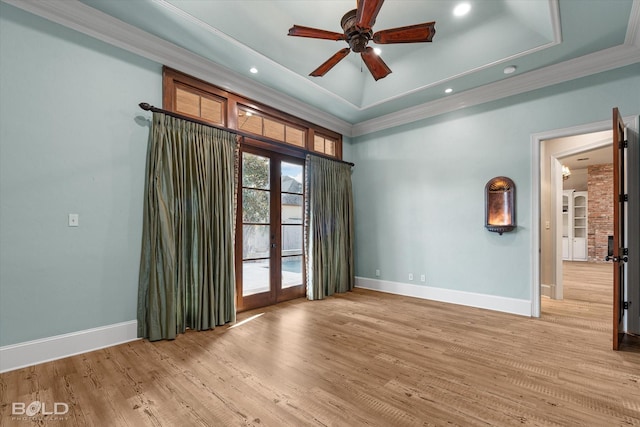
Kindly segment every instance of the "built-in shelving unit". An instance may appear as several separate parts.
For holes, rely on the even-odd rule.
[[[588,208],[587,204],[588,197],[586,191],[579,191],[573,193],[573,238],[572,259],[577,260],[586,261],[588,257],[587,245],[588,219]]]
[[[562,254],[563,260],[580,261],[587,261],[588,257],[587,245],[588,227],[588,197],[586,191],[564,190],[562,198]]]

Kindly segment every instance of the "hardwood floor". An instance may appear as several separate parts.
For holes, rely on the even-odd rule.
[[[543,317],[536,319],[362,290],[319,301],[295,300],[262,310],[240,313],[237,327],[220,327],[212,331],[186,333],[175,340],[152,343],[142,340],[0,375],[1,425],[107,426],[112,425],[137,426],[319,426],[410,426],[415,425],[504,426],[527,425],[586,426],[619,426],[640,425],[640,352],[636,346],[617,353],[611,350],[611,314],[610,265],[566,264],[565,301],[542,300]],[[65,402],[70,406],[67,415],[11,419],[11,402]]]

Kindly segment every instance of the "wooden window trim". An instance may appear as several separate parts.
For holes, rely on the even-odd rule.
[[[176,112],[175,90],[176,84],[194,88],[197,92],[225,100],[222,117],[225,127],[231,130],[239,130],[237,120],[239,107],[262,116],[283,122],[297,128],[304,130],[304,147],[282,141],[275,140],[271,143],[250,138],[244,138],[247,144],[296,157],[303,158],[308,154],[315,154],[342,161],[342,135],[271,107],[256,102],[220,88],[209,83],[165,66],[163,70],[163,109]],[[335,157],[314,151],[314,137],[315,133],[336,141]],[[256,135],[256,138],[271,140],[272,139],[264,136]],[[205,122],[202,118],[197,118]]]

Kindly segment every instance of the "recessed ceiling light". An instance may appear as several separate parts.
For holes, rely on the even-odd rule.
[[[451,88],[447,88],[446,90],[445,88],[445,93],[446,93],[448,94],[453,92],[453,89]]]
[[[374,52],[376,55],[380,55],[381,53],[381,49],[377,47],[374,48]]]
[[[453,13],[456,16],[460,17],[465,15],[470,11],[471,7],[472,6],[468,3],[460,3],[454,8]]]
[[[258,69],[254,67],[252,67],[249,71],[254,74],[258,73]]]
[[[503,74],[510,74],[515,72],[517,68],[517,67],[512,65],[504,68],[503,72],[505,73]]]

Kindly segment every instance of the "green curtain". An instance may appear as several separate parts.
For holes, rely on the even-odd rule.
[[[138,336],[152,340],[173,339],[188,328],[196,330],[206,330],[235,320],[235,282],[234,259],[235,205],[238,148],[235,134],[154,112],[149,141],[144,206],[143,232],[138,297]]]
[[[306,159],[306,194],[304,247],[306,264],[307,298],[311,300],[321,299],[327,296],[352,290],[355,282],[353,251],[354,232],[353,219],[353,198],[350,165],[316,156],[308,155]]]

